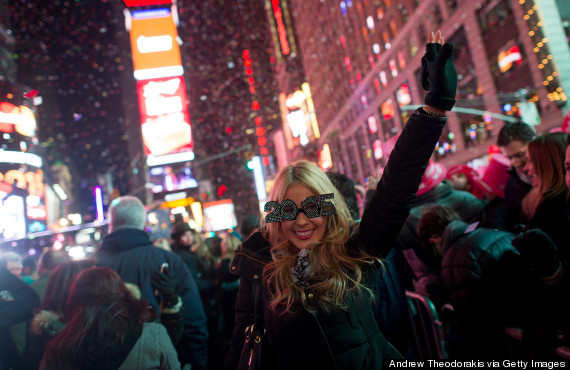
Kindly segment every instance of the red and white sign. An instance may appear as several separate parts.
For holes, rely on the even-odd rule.
[[[183,78],[180,76],[176,77],[156,79],[137,82],[137,86],[143,138],[147,155],[158,156],[175,153],[192,151],[193,146],[186,91]]]

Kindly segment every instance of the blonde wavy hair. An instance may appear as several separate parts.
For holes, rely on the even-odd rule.
[[[537,187],[532,189],[522,201],[522,207],[525,214],[529,220],[533,218],[539,205],[546,199],[553,198],[561,195],[565,196],[567,202],[570,198],[570,190],[567,186],[565,180],[565,168],[564,166],[567,143],[566,145],[567,133],[556,132],[554,133],[549,133],[538,136],[529,143],[528,149],[529,159],[533,164],[539,183]]]
[[[373,296],[372,291],[362,284],[364,264],[370,265],[382,261],[362,251],[349,253],[347,242],[358,229],[352,218],[349,210],[340,193],[320,168],[308,161],[299,161],[285,168],[278,174],[269,199],[282,203],[287,190],[293,185],[302,185],[316,195],[333,193],[335,197],[329,201],[336,207],[336,213],[326,217],[326,227],[323,239],[312,247],[309,257],[314,274],[308,279],[309,286],[303,289],[294,283],[291,270],[296,261],[299,250],[285,238],[280,222],[266,223],[262,220],[261,229],[265,237],[270,242],[273,261],[264,268],[264,276],[272,295],[270,306],[274,311],[292,312],[297,301],[308,311],[316,312],[317,308],[326,312],[336,308],[347,309],[347,299],[349,294],[366,292]]]

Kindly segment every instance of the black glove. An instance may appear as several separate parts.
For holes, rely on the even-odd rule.
[[[454,105],[458,81],[457,74],[453,62],[453,45],[446,43],[443,46],[438,43],[428,43],[426,46],[426,54],[422,57],[421,78],[421,83],[424,90],[429,91],[425,99],[425,104],[440,109],[450,111]]]
[[[555,274],[559,267],[560,263],[558,256],[556,245],[549,236],[539,229],[530,229],[517,235],[511,243],[519,252],[524,262],[530,270],[534,272],[541,278],[546,278]]]
[[[169,268],[165,268],[163,272],[159,270],[154,271],[151,276],[151,284],[153,288],[159,291],[161,295],[163,300],[163,304],[168,307],[172,304],[176,304],[178,298],[176,292],[176,282],[169,272]]]

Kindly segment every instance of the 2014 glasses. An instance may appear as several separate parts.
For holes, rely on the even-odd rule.
[[[265,218],[266,223],[296,220],[295,219],[299,213],[304,213],[309,218],[314,218],[322,216],[326,216],[334,214],[336,211],[335,205],[327,200],[334,198],[334,193],[329,193],[316,196],[308,196],[301,204],[302,208],[297,208],[296,203],[289,199],[284,200],[281,204],[276,201],[267,202],[264,206],[264,212],[270,212]]]

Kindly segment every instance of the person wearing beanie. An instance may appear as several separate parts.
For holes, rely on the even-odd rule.
[[[185,222],[176,222],[171,229],[171,238],[174,242],[171,246],[173,252],[182,258],[191,274],[195,282],[199,292],[204,310],[206,314],[209,331],[213,336],[216,328],[214,324],[216,322],[215,315],[215,299],[216,293],[214,260],[197,253],[197,246],[195,246],[196,234],[192,228]]]

